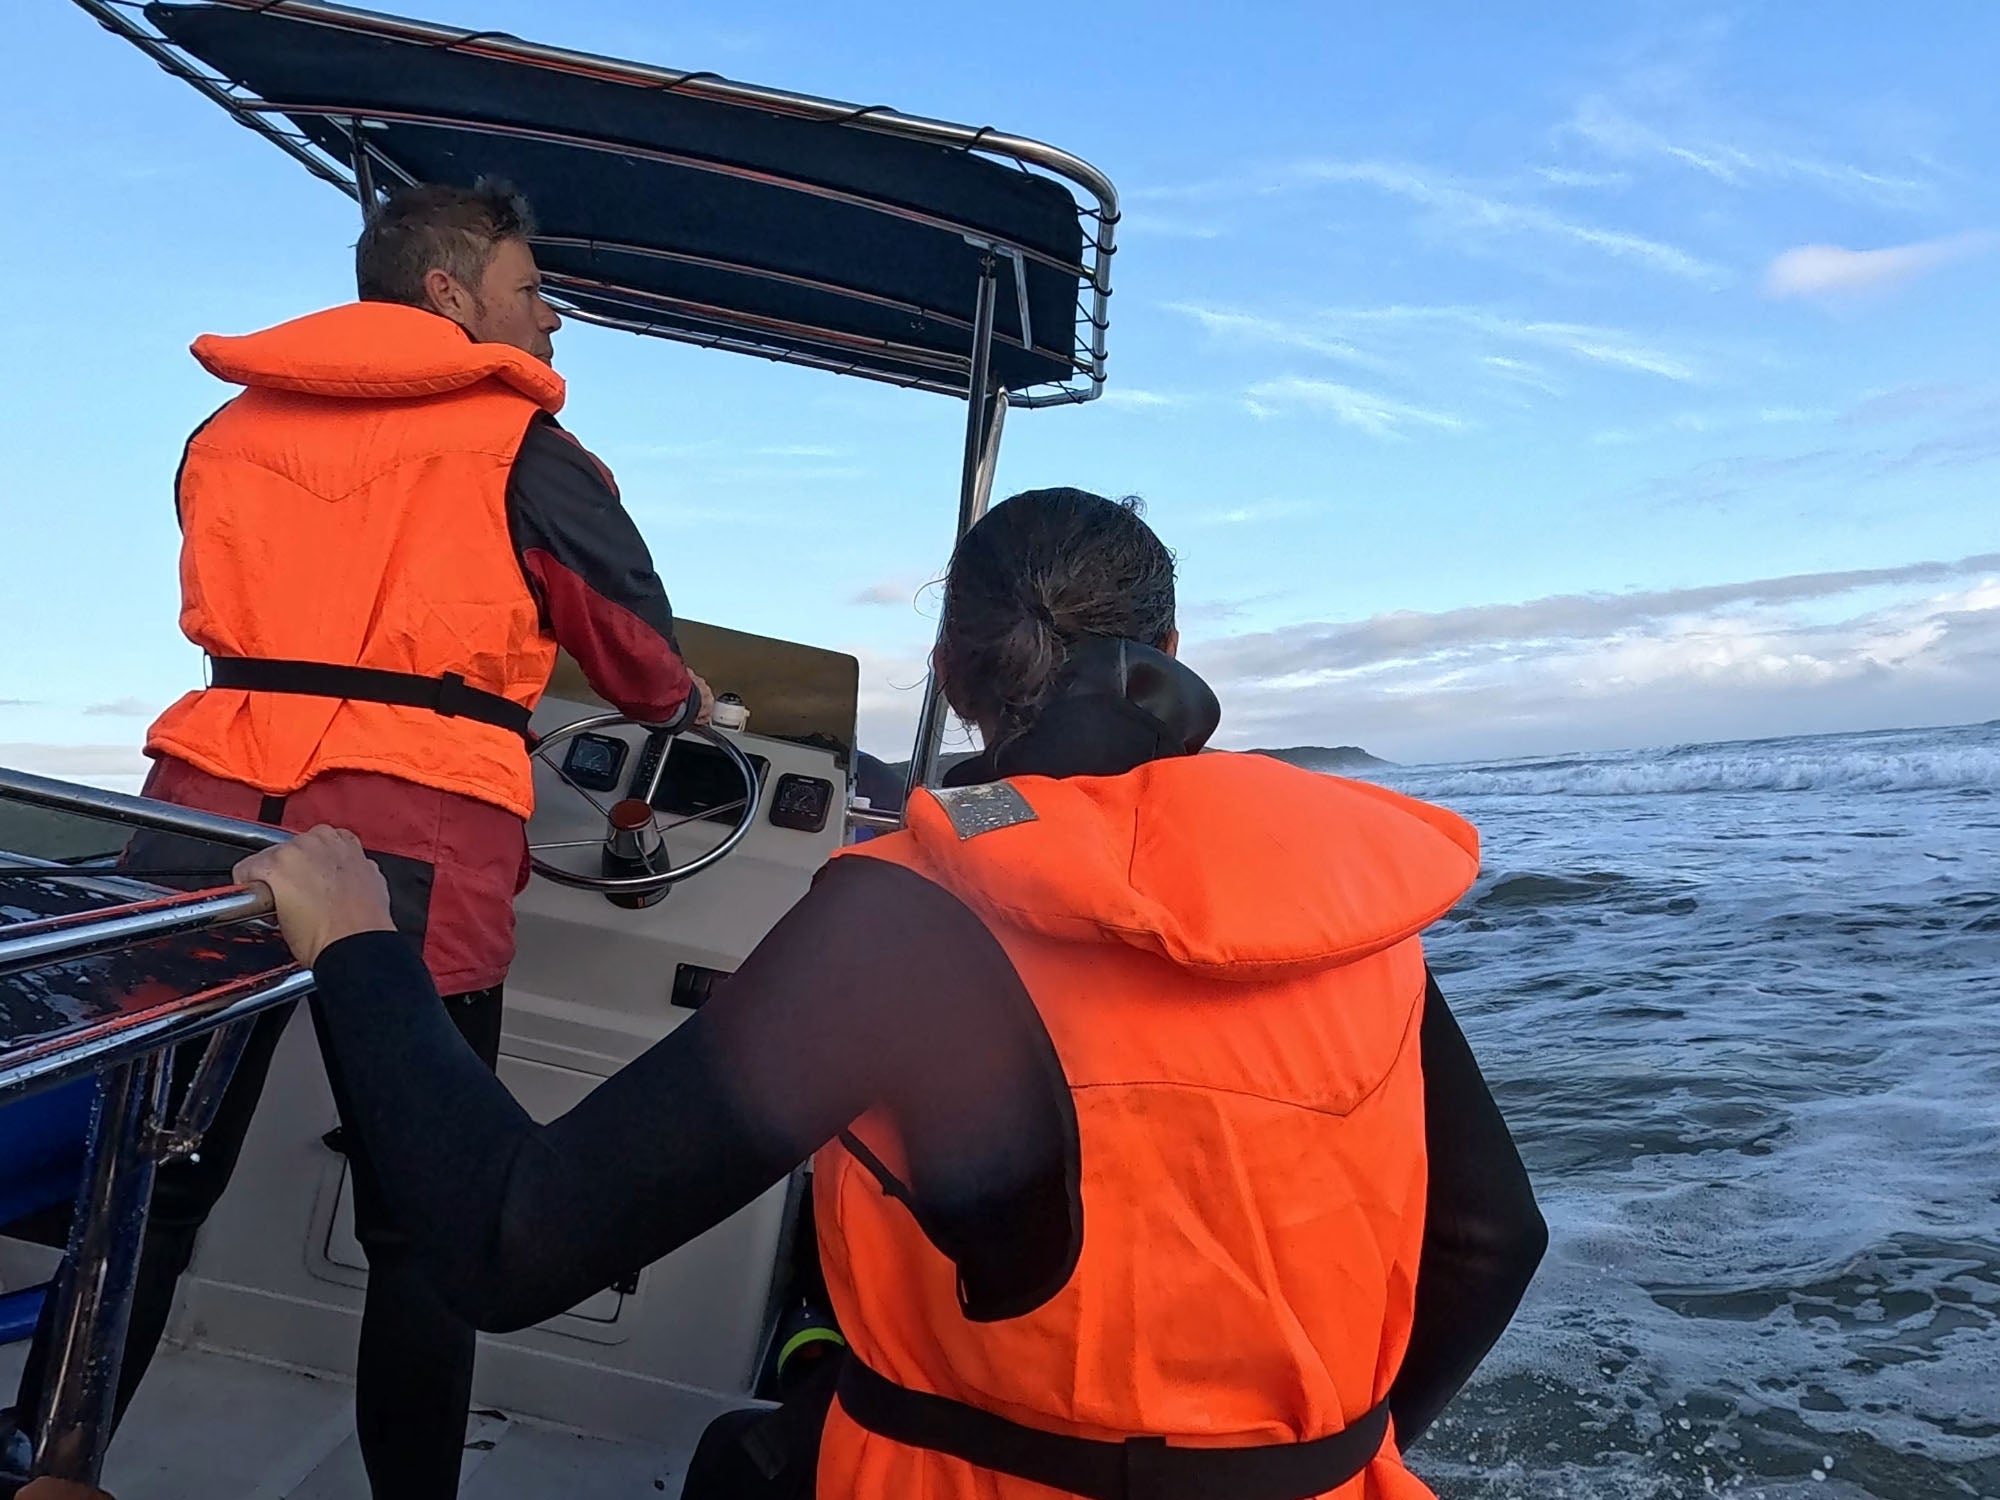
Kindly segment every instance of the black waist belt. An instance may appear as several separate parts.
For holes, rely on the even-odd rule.
[[[453,672],[434,677],[354,666],[270,659],[209,657],[212,688],[319,697],[424,709],[446,718],[459,717],[505,729],[529,740],[531,710],[506,698],[468,685],[462,676]]]
[[[1336,1490],[1356,1477],[1379,1452],[1388,1432],[1389,1412],[1385,1402],[1339,1432],[1312,1441],[1228,1448],[1171,1447],[1164,1438],[1138,1437],[1119,1442],[1087,1439],[1028,1427],[952,1399],[901,1387],[868,1368],[850,1352],[838,1382],[839,1403],[863,1429],[898,1443],[955,1457],[975,1466],[1094,1500],[1306,1500]]]

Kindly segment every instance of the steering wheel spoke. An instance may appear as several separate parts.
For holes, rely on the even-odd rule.
[[[713,818],[716,814],[738,812],[744,805],[746,799],[740,799],[698,812],[679,817],[670,822],[661,824],[656,815],[653,825],[654,831],[663,835],[668,832],[688,825],[695,822]]]
[[[596,891],[607,896],[639,896],[658,892],[709,868],[733,852],[753,827],[762,789],[756,767],[732,739],[706,725],[682,732],[705,740],[723,753],[737,773],[745,792],[733,802],[664,822],[654,802],[665,776],[668,746],[664,745],[643,800],[653,837],[659,841],[652,850],[641,847],[640,860],[648,874],[614,875],[567,868],[543,857],[546,852],[604,847],[604,838],[531,841],[528,847],[531,866],[543,878],[572,888]],[[581,734],[635,723],[619,713],[611,712],[581,718],[542,736],[531,755],[545,763],[569,789],[582,798],[603,818],[607,836],[618,824],[617,809],[607,805],[574,778],[560,759],[549,753]],[[734,811],[738,816],[720,843],[684,864],[672,867],[665,859],[664,835],[691,822]],[[662,868],[655,868],[655,850],[661,859]]]

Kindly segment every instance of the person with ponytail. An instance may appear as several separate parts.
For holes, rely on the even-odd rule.
[[[288,941],[318,977],[317,1018],[345,1124],[365,1142],[439,1292],[466,1320],[495,1331],[526,1327],[684,1244],[811,1160],[822,1266],[846,1349],[786,1409],[719,1422],[696,1456],[685,1494],[1009,1500],[1039,1497],[1419,1500],[1430,1493],[1402,1460],[1502,1334],[1541,1258],[1547,1235],[1514,1142],[1426,964],[1419,933],[1465,894],[1479,865],[1476,832],[1447,810],[1252,754],[1202,753],[1222,718],[1216,694],[1178,658],[1173,558],[1131,503],[1056,488],[1014,495],[967,532],[951,560],[934,663],[951,707],[980,733],[982,753],[909,801],[905,829],[844,850],[703,1009],[562,1118],[539,1126],[499,1086],[441,1012],[418,955],[393,932],[379,877],[351,837],[319,830],[247,860],[238,876],[270,885]]]

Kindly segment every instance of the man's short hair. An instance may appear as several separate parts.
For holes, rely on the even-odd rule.
[[[536,230],[529,204],[507,183],[483,178],[470,189],[434,184],[411,186],[396,191],[370,213],[355,251],[359,299],[428,307],[425,277],[430,270],[443,270],[469,289],[476,289],[500,244],[509,240],[527,240]]]

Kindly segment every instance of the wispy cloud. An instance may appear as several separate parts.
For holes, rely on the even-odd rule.
[[[1843,422],[1859,426],[1883,425],[1928,418],[1962,410],[1983,395],[1975,388],[1951,383],[1931,382],[1868,392],[1840,415]]]
[[[1972,467],[2000,460],[2000,400],[1991,400],[1961,411],[1939,431],[1899,451],[1882,455],[1876,472],[1886,477],[1927,469]]]
[[[604,450],[614,457],[686,459],[708,457],[723,457],[735,463],[745,459],[819,461],[845,459],[852,456],[850,449],[836,445],[803,443],[733,443],[720,439],[617,445]]]
[[[1552,186],[1571,189],[1619,189],[1630,185],[1632,179],[1629,173],[1621,171],[1589,171],[1550,167],[1539,167],[1534,170],[1537,177]]]
[[[1602,95],[1584,99],[1566,126],[1566,132],[1618,160],[1654,159],[1669,162],[1730,186],[1745,187],[1759,180],[1788,181],[1817,187],[1837,195],[1899,205],[1921,202],[1934,192],[1933,184],[1924,176],[1876,170],[1766,143],[1771,127],[1739,121],[1735,128],[1749,138],[1723,139],[1714,126],[1698,126],[1675,131],[1649,123]],[[1683,99],[1677,112],[1710,113],[1705,107]]]
[[[1865,486],[1926,470],[1965,469],[2000,462],[2000,396],[1989,390],[1948,386],[1916,386],[1871,395],[1842,413],[1774,408],[1757,413],[1759,426],[1825,424],[1813,435],[1821,445],[1797,452],[1735,454],[1704,461],[1681,473],[1660,477],[1642,488],[1631,498],[1667,508],[1720,507],[1749,498],[1769,499],[1785,488],[1813,482],[1816,509],[1823,514],[1828,495],[1858,493]]]
[[[1698,359],[1621,329],[1596,324],[1520,318],[1476,307],[1396,304],[1377,308],[1316,310],[1284,317],[1182,302],[1170,309],[1197,320],[1204,328],[1244,341],[1325,354],[1352,364],[1392,371],[1419,352],[1435,353],[1435,338],[1427,338],[1422,351],[1410,349],[1408,328],[1447,326],[1492,344],[1530,346],[1580,362],[1681,382],[1699,381],[1704,372]],[[1508,355],[1492,367],[1507,370]]]
[[[774,462],[764,464],[724,465],[686,476],[690,483],[719,486],[728,485],[758,486],[767,485],[796,486],[802,484],[841,482],[870,477],[873,472],[866,465]]]
[[[912,607],[925,588],[929,587],[933,580],[908,577],[899,577],[875,582],[857,591],[850,601],[857,605],[880,607]]]
[[[1614,330],[1588,325],[1556,323],[1527,323],[1505,328],[1495,327],[1492,331],[1556,349],[1580,361],[1627,370],[1679,382],[1689,382],[1700,378],[1696,366],[1683,358],[1636,343]]]
[[[606,24],[597,37],[608,56],[678,58],[768,52],[774,43],[789,36],[786,32],[773,28],[750,26],[703,25],[685,21],[679,12],[647,8],[632,13],[636,20],[626,23],[602,18]]]
[[[159,706],[134,697],[124,697],[115,700],[93,703],[82,710],[86,717],[138,718],[151,716]]]
[[[734,504],[677,500],[637,502],[627,500],[628,509],[646,532],[703,528],[720,532],[755,527],[779,527],[797,523],[804,512],[765,502]]]
[[[1107,386],[1099,398],[1100,402],[1108,407],[1147,411],[1156,411],[1184,407],[1193,401],[1189,396],[1138,388]]]
[[[1610,429],[1596,434],[1592,440],[1601,445],[1627,445],[1668,437],[1688,435],[1707,435],[1758,428],[1798,425],[1832,421],[1835,414],[1829,411],[1790,407],[1768,407],[1735,411],[1686,411],[1676,413],[1637,427]]]
[[[1308,321],[1266,316],[1186,302],[1169,303],[1169,310],[1194,319],[1206,331],[1217,336],[1254,344],[1275,345],[1303,351],[1373,369],[1383,369],[1386,363],[1379,357],[1365,352],[1350,342],[1313,329]]]
[[[776,458],[825,459],[838,459],[850,456],[849,450],[837,446],[808,444],[779,444],[754,447],[746,451],[750,456]]]
[[[1704,461],[1684,473],[1655,480],[1641,489],[1636,498],[1666,509],[1719,508],[1751,496],[1768,498],[1782,487],[1806,480],[1844,475],[1850,478],[1867,467],[1864,459],[1848,448],[1824,446],[1794,453],[1733,455]]]
[[[1541,206],[1492,196],[1451,179],[1404,166],[1373,162],[1322,161],[1302,164],[1293,169],[1300,180],[1367,185],[1435,211],[1448,225],[1465,232],[1487,235],[1526,235],[1571,244],[1687,280],[1720,285],[1730,279],[1724,270],[1672,245],[1637,234],[1569,218]]]
[[[1220,226],[1207,222],[1148,212],[1128,211],[1122,214],[1118,223],[1118,232],[1122,240],[1136,236],[1175,239],[1210,240],[1221,238],[1225,232]]]
[[[1854,250],[1834,245],[1807,245],[1777,255],[1767,273],[1763,289],[1773,298],[1832,298],[1885,289],[1949,264],[2000,249],[2000,234],[1984,231],[1871,250]]]
[[[1617,595],[1574,595],[1431,614],[1405,613],[1345,624],[1311,624],[1197,643],[1187,653],[1223,698],[1228,743],[1361,742],[1388,753],[1427,756],[1495,755],[1598,745],[1643,743],[1980,715],[2000,677],[2000,553],[1952,561],[1781,577],[1720,585]],[[1857,615],[1829,614],[1826,604],[1867,590],[1890,598]]]
[[[1607,366],[1681,382],[1699,379],[1699,368],[1687,357],[1665,351],[1621,330],[1597,325],[1555,321],[1518,320],[1469,309],[1398,309],[1409,316],[1454,321],[1495,338],[1537,345],[1585,363]]]
[[[1488,355],[1481,357],[1480,364],[1487,370],[1502,379],[1549,396],[1561,396],[1564,390],[1540,367],[1530,362],[1506,356]]]
[[[1584,363],[1606,366],[1680,382],[1694,381],[1701,375],[1698,365],[1687,356],[1668,351],[1623,330],[1596,324],[1515,318],[1479,309],[1458,307],[1393,306],[1349,316],[1388,322],[1448,322],[1499,340],[1539,346]]]
[[[1178,621],[1184,629],[1190,625],[1221,624],[1241,618],[1255,607],[1270,603],[1282,597],[1282,593],[1270,593],[1246,598],[1181,601],[1177,609]]]
[[[1298,518],[1324,509],[1317,503],[1294,500],[1256,502],[1234,507],[1204,512],[1194,517],[1192,524],[1199,526],[1243,526]]]
[[[1412,427],[1454,431],[1466,425],[1456,416],[1404,403],[1341,383],[1298,377],[1287,377],[1258,383],[1245,394],[1246,407],[1255,415],[1265,417],[1301,410],[1324,412],[1343,424],[1379,438],[1405,438]]]
[[[0,698],[0,708],[13,708],[37,706],[37,700],[33,700],[18,698]]]
[[[1582,101],[1568,125],[1568,130],[1602,150],[1620,157],[1661,156],[1725,182],[1739,184],[1758,169],[1755,160],[1746,152],[1727,145],[1684,146],[1669,139],[1665,134],[1630,117],[1599,96]]]
[[[1574,247],[1700,284],[1721,285],[1732,279],[1726,270],[1674,245],[1636,233],[1579,219],[1439,172],[1401,163],[1323,159],[1300,161],[1230,177],[1152,189],[1149,196],[1162,201],[1200,202],[1239,197],[1264,197],[1333,186],[1362,186],[1392,195],[1429,212],[1439,226],[1477,244],[1512,238],[1535,239]]]
[[[1880,588],[1945,584],[2000,573],[2000,552],[1946,561],[1930,561],[1890,567],[1800,574],[1666,590],[1550,596],[1522,603],[1475,606],[1436,613],[1398,612],[1353,622],[1300,625],[1217,643],[1206,649],[1236,670],[1274,677],[1337,672],[1465,649],[1600,638],[1640,626],[1737,607],[1795,604]]]

